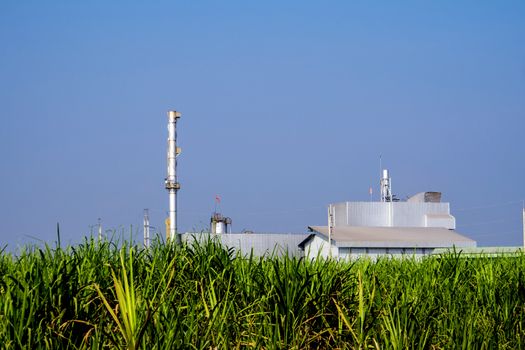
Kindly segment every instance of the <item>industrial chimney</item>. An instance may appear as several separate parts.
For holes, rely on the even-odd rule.
[[[168,140],[167,163],[167,176],[165,180],[165,187],[168,191],[169,195],[169,217],[167,221],[167,240],[171,241],[175,240],[175,242],[180,243],[180,239],[177,233],[177,192],[180,188],[180,184],[177,182],[176,171],[176,158],[181,149],[176,146],[176,121],[181,117],[181,113],[176,111],[168,111]]]

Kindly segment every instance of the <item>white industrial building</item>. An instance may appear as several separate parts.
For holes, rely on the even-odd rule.
[[[425,255],[432,254],[436,248],[469,248],[476,247],[475,241],[456,232],[455,218],[450,214],[450,203],[441,202],[441,192],[425,192],[419,193],[402,202],[396,200],[391,191],[391,181],[385,169],[381,181],[381,202],[346,202],[329,205],[328,226],[310,226],[309,230],[313,233],[300,243],[305,255],[312,258],[319,256],[343,259],[354,259],[365,255],[374,258],[381,255],[400,256],[406,255],[419,257]]]
[[[436,249],[450,248],[465,249],[477,247],[475,241],[456,232],[455,218],[450,213],[450,204],[441,200],[441,192],[421,192],[403,201],[398,201],[391,193],[391,187],[388,172],[384,172],[382,181],[381,201],[357,202],[344,202],[329,205],[327,226],[308,226],[310,234],[244,233],[231,233],[231,219],[217,212],[213,213],[210,222],[210,232],[196,233],[186,233],[181,235],[182,241],[190,243],[196,240],[201,242],[210,239],[216,240],[226,247],[231,248],[243,255],[305,256],[311,258],[317,257],[343,259],[355,259],[365,256],[374,259],[380,256],[403,257],[420,257],[434,253]]]
[[[419,257],[431,254],[438,248],[467,248],[476,247],[476,242],[454,231],[445,228],[427,227],[372,227],[344,226],[334,227],[330,235],[328,226],[313,226],[308,228],[313,232],[300,244],[305,256],[313,258],[318,257],[330,257],[342,259],[353,259],[365,256],[372,258],[380,256],[412,256]]]
[[[226,247],[234,249],[244,255],[254,254],[255,256],[270,255],[282,255],[347,259],[354,259],[365,256],[374,259],[380,256],[407,257],[419,257],[431,254],[437,249],[450,248],[454,247],[458,249],[476,247],[476,241],[455,232],[455,219],[450,213],[450,203],[441,202],[441,194],[437,192],[424,192],[416,195],[403,202],[346,202],[329,205],[328,226],[309,226],[310,234],[242,233],[227,233],[231,219],[227,218],[228,223],[223,226],[217,225],[218,219],[223,217],[215,212],[212,217],[210,228],[211,233],[186,233],[182,235],[182,242],[188,242],[215,239]]]
[[[420,257],[434,253],[436,249],[450,248],[465,249],[477,247],[475,241],[456,232],[455,218],[450,213],[450,203],[441,202],[441,192],[424,192],[416,194],[405,201],[398,201],[391,193],[390,178],[381,180],[382,186],[386,182],[380,201],[358,202],[344,202],[329,205],[327,226],[308,226],[310,234],[276,233],[231,233],[231,219],[215,211],[210,218],[210,232],[181,234],[181,240],[187,243],[204,242],[210,239],[215,240],[227,248],[231,248],[242,255],[267,256],[280,256],[284,255],[314,258],[318,257],[350,260],[365,257],[375,259],[380,256],[401,257]],[[388,176],[387,171],[382,177]]]

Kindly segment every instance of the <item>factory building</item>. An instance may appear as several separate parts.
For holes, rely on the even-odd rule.
[[[211,239],[218,241],[227,248],[232,248],[243,255],[267,256],[271,255],[278,256],[286,255],[299,257],[304,256],[311,258],[321,257],[351,260],[363,257],[375,259],[380,256],[401,257],[421,257],[448,248],[467,249],[476,247],[475,241],[455,231],[456,221],[450,212],[450,204],[441,200],[441,192],[421,192],[403,201],[398,201],[391,191],[391,181],[386,170],[381,181],[382,188],[380,201],[358,202],[346,202],[329,204],[327,226],[308,226],[309,233],[304,234],[252,233],[231,233],[231,219],[215,211],[211,216],[209,232],[199,233],[186,233],[181,235],[182,242],[190,243],[197,241],[201,242]]]
[[[333,228],[330,235],[328,226],[312,226],[308,228],[313,232],[305,240],[300,243],[300,247],[304,252],[304,256],[315,257],[332,257],[342,259],[355,259],[363,256],[367,256],[374,259],[380,256],[412,256],[419,257],[431,254],[438,248],[450,248],[455,247],[459,249],[476,247],[476,242],[454,231],[445,228],[427,227],[373,227],[341,226]]]
[[[407,255],[419,257],[433,253],[435,249],[455,247],[459,249],[476,247],[475,241],[456,232],[455,218],[450,214],[450,203],[441,202],[441,192],[425,192],[419,193],[402,202],[395,199],[391,191],[391,181],[387,170],[384,170],[381,182],[381,202],[347,202],[331,204],[328,211],[328,226],[309,226],[311,234],[299,244],[305,255],[313,258],[318,256],[345,259],[353,259],[365,256],[375,258],[382,255],[399,256]]]
[[[450,213],[450,203],[441,202],[441,192],[422,192],[403,202],[399,201],[363,202],[343,202],[329,205],[328,226],[308,226],[310,234],[246,233],[227,233],[232,220],[214,212],[211,218],[209,233],[186,233],[181,235],[183,242],[191,243],[196,240],[201,242],[210,239],[216,240],[228,248],[232,248],[244,255],[267,256],[271,255],[278,256],[286,255],[299,257],[304,256],[312,258],[318,257],[344,259],[356,259],[365,256],[374,259],[381,256],[404,257],[420,257],[431,254],[437,249],[450,248],[454,247],[458,249],[476,247],[476,241],[455,232],[455,219]]]

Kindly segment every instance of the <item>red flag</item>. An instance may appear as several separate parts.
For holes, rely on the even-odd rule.
[[[219,195],[216,195],[215,198],[216,203],[220,203],[221,199]]]

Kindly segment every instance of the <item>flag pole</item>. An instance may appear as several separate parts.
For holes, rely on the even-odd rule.
[[[215,196],[215,212],[216,214],[221,200],[219,195],[217,193]]]

